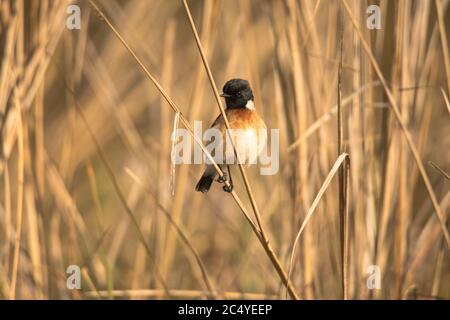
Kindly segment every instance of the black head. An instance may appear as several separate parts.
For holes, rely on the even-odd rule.
[[[225,98],[227,108],[245,108],[246,106],[252,108],[254,103],[248,104],[249,100],[253,102],[253,94],[248,81],[241,79],[234,79],[227,81],[223,88],[223,93],[220,95]]]

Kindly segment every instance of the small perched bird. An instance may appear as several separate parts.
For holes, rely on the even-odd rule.
[[[225,97],[226,106],[225,113],[229,123],[232,135],[232,141],[240,160],[242,164],[253,164],[262,150],[267,140],[267,130],[264,122],[255,110],[253,93],[248,82],[242,79],[232,79],[225,83],[221,97]],[[231,187],[224,186],[224,190],[228,192],[232,191],[232,185],[231,174],[229,165],[238,162],[234,155],[227,152],[224,147],[228,139],[227,129],[222,114],[216,118],[211,127],[220,131],[222,140],[218,142],[216,149],[223,153],[223,158],[213,154],[213,158],[223,160],[218,164],[224,173],[224,178],[217,181],[224,182],[227,178],[226,172],[224,171],[225,165],[228,169],[229,180]],[[196,191],[204,193],[208,192],[217,173],[213,165],[208,164],[202,176],[196,186]]]

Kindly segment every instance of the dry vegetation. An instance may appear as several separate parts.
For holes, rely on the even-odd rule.
[[[134,298],[268,298],[337,299],[345,297],[355,299],[450,298],[450,263],[447,215],[449,206],[450,137],[449,114],[450,75],[449,38],[450,1],[381,1],[382,30],[366,29],[367,6],[375,1],[215,0],[188,2],[206,59],[219,90],[225,81],[238,76],[249,80],[254,90],[256,107],[270,128],[280,128],[280,172],[274,176],[260,176],[257,167],[247,168],[248,187],[237,168],[233,169],[236,193],[229,195],[216,183],[208,195],[197,194],[193,189],[203,167],[199,165],[177,165],[173,195],[171,189],[171,132],[175,114],[171,108],[179,108],[182,116],[180,125],[202,119],[207,127],[220,112],[182,0],[96,1],[104,17],[86,0],[80,0],[82,30],[68,30],[65,26],[69,1],[0,0],[0,143],[0,298],[45,299],[129,297]],[[82,290],[66,289],[66,267],[78,264],[82,269]],[[381,290],[368,290],[366,284],[368,265],[379,265],[383,282]],[[283,283],[289,271],[291,291],[289,296]],[[259,212],[261,222],[253,214]]]

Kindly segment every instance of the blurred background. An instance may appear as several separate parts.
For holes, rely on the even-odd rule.
[[[88,1],[6,0],[0,1],[0,146],[0,299],[194,298],[202,299],[212,297],[199,265],[203,266],[220,298],[286,299],[286,292],[275,269],[234,201],[216,182],[206,196],[193,190],[204,166],[198,165],[178,165],[173,177],[170,156],[174,113],[133,58]],[[246,170],[272,247],[287,272],[294,240],[314,199],[338,155],[337,134],[337,100],[341,29],[342,33],[342,110],[343,150],[349,154],[350,169],[347,199],[349,222],[348,291],[351,299],[450,299],[450,254],[428,193],[384,91],[347,13],[339,1],[251,0],[189,0],[189,5],[219,90],[229,78],[248,79],[254,91],[256,108],[269,127],[280,129],[280,171],[274,176],[260,176],[257,165]],[[353,1],[347,2],[387,81],[422,160],[444,216],[448,216],[450,159],[449,92],[449,1]],[[190,121],[201,120],[205,129],[219,112],[181,0],[94,1]],[[342,299],[339,200],[339,188],[337,176],[331,182],[299,239],[290,279],[301,299]],[[366,28],[367,7],[373,3],[381,8],[381,30]],[[69,290],[66,285],[68,265],[81,267],[81,290]],[[66,29],[67,7],[73,3],[80,7],[81,29]],[[369,265],[380,267],[381,289],[369,291],[367,282]],[[233,169],[235,190],[251,213],[251,208],[238,169]],[[166,215],[181,229],[188,240],[183,240]]]

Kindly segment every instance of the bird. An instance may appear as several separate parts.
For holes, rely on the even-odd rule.
[[[262,151],[267,140],[267,128],[265,123],[257,112],[255,108],[253,92],[248,81],[243,79],[236,78],[228,81],[224,85],[220,96],[224,98],[226,103],[225,113],[229,123],[231,136],[238,158],[242,164],[247,165],[256,163],[257,157]],[[216,144],[215,151],[224,152],[220,158],[217,154],[211,154],[214,159],[223,160],[218,164],[225,176],[219,178],[217,182],[222,183],[226,181],[229,175],[229,186],[224,185],[223,190],[227,192],[232,192],[233,186],[231,176],[230,165],[237,163],[234,152],[229,153],[223,149],[227,142],[227,130],[224,118],[221,113],[209,128],[220,130],[219,141],[215,141]],[[205,169],[195,188],[196,191],[203,193],[208,192],[217,174],[216,170],[212,164],[207,164]],[[225,166],[228,170],[228,176],[225,171]]]

